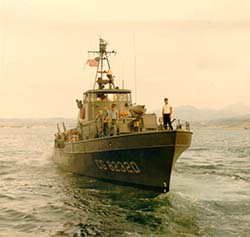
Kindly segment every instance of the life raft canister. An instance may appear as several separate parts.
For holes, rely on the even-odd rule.
[[[126,111],[122,111],[120,112],[119,113],[119,117],[123,117],[128,116],[128,112]]]

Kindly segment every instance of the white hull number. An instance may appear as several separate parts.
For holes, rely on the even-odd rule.
[[[95,159],[95,162],[99,170],[102,170],[115,172],[132,173],[136,174],[140,173],[140,169],[138,165],[133,161],[129,162],[123,161],[125,162],[117,161],[107,161]]]

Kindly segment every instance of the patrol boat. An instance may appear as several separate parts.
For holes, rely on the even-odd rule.
[[[122,184],[152,190],[159,192],[169,192],[171,172],[177,160],[184,151],[190,146],[192,135],[188,122],[182,123],[176,119],[173,130],[168,129],[164,129],[162,123],[158,124],[156,113],[146,113],[146,109],[144,105],[135,105],[132,103],[131,90],[127,89],[121,89],[115,86],[114,80],[114,76],[111,71],[109,56],[117,52],[107,50],[107,43],[104,39],[99,39],[99,51],[88,51],[89,55],[94,55],[94,58],[87,61],[90,66],[97,68],[93,89],[88,90],[84,92],[82,100],[76,100],[78,109],[78,118],[76,127],[67,130],[64,124],[62,132],[58,124],[57,125],[58,131],[55,135],[55,142],[53,160],[64,169],[77,174],[95,178],[118,184]],[[109,114],[112,107],[113,117]]]

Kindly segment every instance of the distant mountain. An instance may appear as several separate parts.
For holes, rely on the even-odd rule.
[[[248,116],[244,116],[232,118],[227,118],[215,120],[211,120],[206,122],[204,122],[200,125],[204,126],[209,127],[214,127],[231,128],[239,128],[250,129],[250,115],[246,115]]]
[[[174,117],[184,120],[193,121],[203,121],[216,120],[230,118],[235,118],[239,117],[246,116],[250,117],[250,106],[242,104],[231,104],[233,105],[229,105],[224,108],[220,110],[212,109],[199,109],[192,106],[187,105],[185,106],[181,106],[174,108]]]
[[[239,127],[250,128],[250,105],[238,104],[231,104],[220,110],[212,109],[199,109],[195,107],[189,105],[174,107],[173,110],[173,117],[180,120],[185,121],[190,121],[193,125],[202,126],[216,126]],[[76,126],[76,119],[54,118],[47,118],[43,119],[0,119],[0,127],[47,127],[51,126],[56,127],[57,122],[62,128],[62,122],[64,122],[67,128]],[[154,110],[157,116],[161,116],[161,110]]]
[[[232,104],[225,107],[224,108],[223,110],[225,111],[232,112],[236,115],[243,115],[250,114],[250,105],[246,105],[241,103],[235,103],[237,104]]]

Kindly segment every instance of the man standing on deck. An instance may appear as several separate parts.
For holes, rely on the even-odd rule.
[[[162,114],[164,126],[164,129],[167,129],[168,124],[170,128],[172,131],[173,129],[172,124],[171,124],[172,108],[168,103],[168,98],[165,98],[164,101],[165,103],[162,110]]]
[[[103,137],[104,133],[103,128],[103,111],[101,110],[99,110],[99,112],[97,116],[96,117],[97,133],[97,137]]]
[[[112,136],[118,135],[117,134],[117,129],[118,113],[116,109],[115,110],[116,105],[114,104],[112,104],[111,109],[111,114],[110,112],[111,118],[111,129],[110,134],[112,134]]]
[[[110,117],[110,113],[108,109],[108,106],[106,106],[104,107],[103,120],[103,133],[105,137],[109,136],[109,131],[110,133],[109,129]]]

